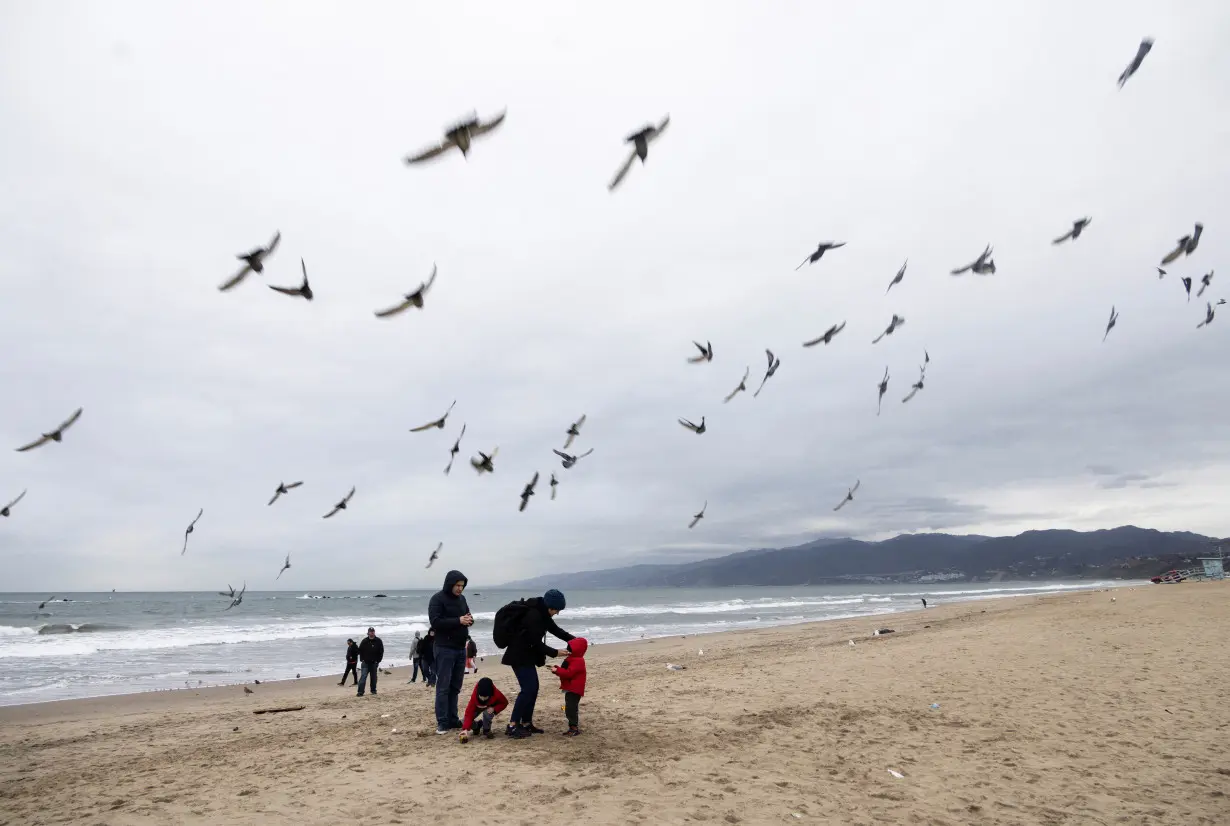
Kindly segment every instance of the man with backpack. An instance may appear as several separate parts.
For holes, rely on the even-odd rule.
[[[429,625],[434,632],[434,673],[436,685],[435,710],[438,734],[448,734],[451,730],[463,728],[458,711],[458,700],[464,678],[466,645],[470,628],[474,621],[463,593],[468,579],[459,571],[448,571],[442,590],[431,596],[428,609]]]
[[[566,608],[565,596],[557,589],[550,589],[543,596],[511,602],[498,610],[494,619],[493,637],[497,647],[506,649],[500,662],[512,668],[520,688],[506,732],[508,736],[518,739],[545,732],[533,725],[533,715],[539,688],[537,668],[544,665],[547,656],[560,657],[562,652],[545,644],[546,632],[562,640],[571,641],[575,637],[559,627],[552,618]]]

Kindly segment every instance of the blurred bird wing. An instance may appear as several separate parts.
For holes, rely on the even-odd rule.
[[[265,255],[271,255],[275,250],[280,242],[281,234],[279,229],[275,234],[267,248],[261,251]]]
[[[339,510],[341,509],[335,506],[332,510],[323,516],[322,518],[329,518],[336,514]]]
[[[439,143],[422,150],[418,154],[411,156],[407,156],[404,160],[406,164],[413,164],[428,160],[437,156],[456,145],[451,139],[445,139]]]
[[[49,435],[42,435],[40,438],[24,446],[17,449],[17,452],[24,452],[41,445],[52,439]]]
[[[638,155],[634,149],[629,155],[627,159],[624,163],[618,170],[614,178],[608,186],[608,190],[612,190],[620,184],[631,168],[633,163]]]
[[[379,318],[383,318],[395,315],[409,308],[413,304],[407,300],[385,310],[375,312],[375,316]]]
[[[591,454],[593,453],[591,452],[595,449],[591,448],[584,453],[578,455],[576,459],[583,458]]]
[[[284,287],[272,285],[267,285],[271,289],[287,295],[297,296],[302,294],[302,287]]]
[[[501,125],[505,118],[506,114],[506,108],[491,120],[485,123],[480,122],[471,127],[470,131],[472,136],[475,137],[488,133]]]
[[[69,418],[59,425],[56,432],[61,432],[67,429],[81,417],[84,408],[78,408]]]
[[[427,281],[421,284],[418,291],[421,295],[425,295],[434,283],[438,272],[438,266],[433,262],[433,269]]]
[[[438,419],[420,426],[410,429],[410,432],[420,432],[438,426]]]
[[[246,264],[243,268],[229,280],[218,287],[219,291],[228,291],[245,279],[248,273],[252,271],[251,264]]]
[[[856,484],[850,489],[850,493],[852,494],[857,491],[861,483],[861,478],[860,480],[856,480]]]
[[[343,500],[343,503],[347,503],[351,500],[355,493],[356,489],[353,485],[352,487]]]
[[[654,138],[660,136],[667,128],[670,122],[670,117],[668,113],[658,125],[655,130]]]
[[[281,490],[277,490],[272,498],[269,500],[268,505],[272,505],[282,494]]]
[[[6,505],[5,504],[4,509],[11,508],[22,500],[26,494],[27,490],[23,490],[23,492],[17,497]]]

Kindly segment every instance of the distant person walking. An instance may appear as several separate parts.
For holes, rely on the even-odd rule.
[[[338,685],[344,687],[347,676],[353,675],[354,685],[358,684],[358,672],[357,667],[359,656],[359,647],[352,638],[347,640],[348,645],[346,653],[346,669]]]
[[[477,665],[475,661],[477,657],[477,646],[472,638],[467,637],[466,648],[466,665],[465,667],[466,673],[477,673]]]
[[[431,687],[435,685],[434,647],[435,637],[435,632],[430,627],[420,642],[418,649],[422,663],[422,669],[426,683],[426,686]]]
[[[464,679],[466,641],[474,621],[463,593],[468,580],[460,571],[452,570],[446,576],[443,588],[431,597],[428,609],[429,623],[435,632],[434,661],[436,683],[435,710],[438,734],[448,734],[451,730],[463,728],[458,711],[458,700]]]
[[[573,640],[574,636],[558,626],[553,618],[566,608],[565,596],[557,589],[550,589],[541,597],[536,597],[506,606],[500,611],[513,607],[519,608],[517,613],[509,618],[507,646],[501,662],[511,667],[520,687],[505,734],[518,739],[545,732],[533,725],[533,716],[539,689],[538,667],[544,666],[546,657],[560,657],[562,652],[545,644],[545,638],[548,631],[555,637],[567,641]]]
[[[410,656],[412,664],[412,676],[408,683],[412,683],[416,682],[418,674],[422,670],[424,682],[428,680],[426,668],[422,664],[422,656],[421,649],[423,646],[423,641],[420,632],[416,631],[411,645]]]
[[[368,627],[367,636],[358,647],[358,651],[361,664],[361,670],[359,678],[357,696],[363,696],[370,676],[370,688],[372,696],[377,694],[377,680],[379,665],[383,658],[384,651],[382,640],[376,636],[374,627]]]

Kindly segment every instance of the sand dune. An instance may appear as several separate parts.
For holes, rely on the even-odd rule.
[[[0,708],[0,824],[336,823],[417,823],[436,816],[485,824],[779,823],[876,824],[1222,824],[1230,822],[1230,714],[1221,691],[1230,672],[1230,585],[1188,584],[968,603],[887,617],[591,648],[581,738],[558,737],[565,726],[554,678],[546,674],[536,722],[551,733],[522,741],[470,741],[435,735],[428,689],[406,683],[408,668],[381,678],[379,697],[360,698],[326,678],[260,685],[248,696],[237,686]],[[514,697],[512,674],[489,658],[481,670]],[[300,704],[304,711],[257,716],[252,709]],[[870,637],[878,623],[897,629],[893,635]]]

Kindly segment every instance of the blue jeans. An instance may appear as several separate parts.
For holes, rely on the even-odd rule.
[[[520,688],[518,696],[515,700],[510,720],[510,725],[519,723],[527,727],[531,725],[539,688],[539,678],[537,669],[533,666],[512,667]]]
[[[458,700],[464,678],[465,658],[464,648],[458,649],[443,648],[437,645],[434,649],[434,665],[436,680],[435,715],[439,729],[460,728],[462,722],[458,714]]]
[[[361,669],[359,678],[357,696],[363,696],[368,682],[368,677],[370,673],[370,684],[371,692],[374,696],[377,692],[378,663],[369,663],[365,661],[361,663]]]
[[[428,679],[428,675],[427,668],[421,664],[421,658],[415,657],[412,661],[412,676],[409,682],[414,683],[416,680],[421,669],[425,683]]]

